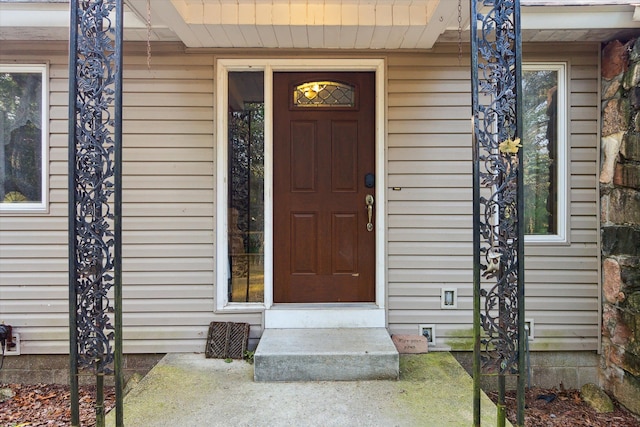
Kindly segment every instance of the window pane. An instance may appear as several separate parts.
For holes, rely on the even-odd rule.
[[[547,235],[557,233],[557,208],[558,202],[557,179],[558,125],[558,104],[557,100],[558,76],[558,70],[524,70],[523,75],[523,116],[524,196],[525,206],[524,213],[526,234]]]
[[[43,201],[42,173],[42,73],[36,72],[0,72],[0,203],[39,203]]]
[[[228,302],[262,302],[264,298],[264,107],[263,72],[229,72],[229,85],[228,174],[229,178],[228,199],[228,247],[230,270]]]
[[[339,82],[319,81],[315,82],[309,82],[298,85],[295,89],[293,95],[294,105],[298,107],[351,107],[355,106],[355,93],[353,87]]]

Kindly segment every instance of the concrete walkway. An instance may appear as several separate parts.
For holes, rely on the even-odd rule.
[[[253,381],[253,366],[243,361],[226,362],[218,359],[205,359],[204,354],[167,354],[124,399],[124,418],[126,427],[283,426],[469,426],[473,425],[472,406],[472,379],[449,353],[436,352],[423,355],[400,356],[400,381],[304,382],[262,383]],[[496,425],[495,405],[483,394],[482,425]],[[107,415],[107,426],[114,426],[114,413]]]

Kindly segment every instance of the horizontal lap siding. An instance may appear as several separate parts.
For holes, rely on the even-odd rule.
[[[394,333],[418,333],[418,324],[436,324],[437,344],[470,351],[472,334],[472,185],[469,60],[465,57],[459,65],[456,47],[440,45],[429,54],[390,54],[388,64],[388,247],[388,300],[390,329]],[[598,267],[596,190],[597,186],[598,100],[598,45],[545,45],[525,47],[524,61],[569,61],[569,193],[570,206],[569,245],[526,244],[526,317],[534,320],[535,339],[531,344],[532,350],[596,350],[598,343]],[[458,309],[440,310],[440,288],[458,288]]]
[[[125,352],[202,351],[209,321],[250,321],[254,337],[260,333],[260,313],[214,315],[214,235],[215,213],[213,124],[213,60],[211,55],[188,55],[155,46],[149,71],[144,50],[125,57],[123,221]],[[392,333],[418,333],[418,324],[435,324],[439,343],[462,349],[470,349],[472,281],[472,255],[470,96],[468,58],[458,63],[456,47],[438,46],[432,52],[417,54],[388,53],[387,119],[388,320]],[[535,320],[534,350],[597,349],[598,321],[597,176],[598,82],[598,45],[543,45],[527,51],[525,61],[570,60],[569,109],[570,121],[570,245],[527,245],[527,317]],[[50,62],[50,212],[45,215],[0,215],[0,319],[19,328],[24,353],[67,353],[67,262],[67,68],[66,45],[4,43],[0,61]],[[459,295],[458,310],[440,310],[440,288],[457,287]]]
[[[124,352],[142,352],[203,351],[209,322],[213,320],[251,322],[253,329],[252,336],[259,335],[261,314],[244,314],[214,315],[214,225],[215,221],[213,119],[213,59],[211,55],[187,55],[161,46],[154,49],[149,71],[144,52],[126,56],[124,61],[123,108],[123,303]],[[46,61],[50,62],[50,213],[41,215],[0,215],[0,320],[14,326],[21,335],[22,353],[68,353],[67,170],[67,127],[68,77],[66,45],[54,45],[44,53],[35,45],[3,45],[0,61],[31,62]]]

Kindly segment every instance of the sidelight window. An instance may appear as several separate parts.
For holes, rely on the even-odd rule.
[[[0,65],[0,211],[40,211],[46,209],[47,149],[46,139],[47,105],[46,65]]]
[[[523,109],[524,203],[525,231],[528,241],[565,241],[567,207],[566,178],[566,103],[565,64],[560,63],[542,64],[523,64]]]
[[[227,150],[228,172],[227,207],[229,276],[228,281],[228,303],[264,302],[264,231],[265,227],[264,206],[264,141],[264,72],[228,72],[228,141]]]

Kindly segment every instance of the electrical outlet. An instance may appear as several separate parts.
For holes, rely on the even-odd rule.
[[[12,333],[12,341],[15,346],[14,346],[10,349],[5,346],[4,351],[4,356],[18,356],[21,354],[20,349],[21,349],[21,345],[20,334],[18,333]]]
[[[529,341],[535,340],[534,339],[534,320],[532,319],[525,319],[525,325],[524,323],[526,333]]]
[[[429,346],[435,346],[436,344],[436,328],[434,324],[420,324],[419,326],[419,330],[420,334],[426,337]]]

